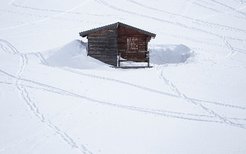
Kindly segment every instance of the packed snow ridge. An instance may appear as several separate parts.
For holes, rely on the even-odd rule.
[[[103,63],[91,57],[87,56],[86,45],[88,44],[81,42],[83,41],[75,40],[71,42],[60,48],[49,51],[44,54],[44,56],[48,65],[50,66],[61,67],[67,67],[83,69],[89,69],[102,67],[106,67],[106,64]]]
[[[181,44],[179,45],[159,45],[153,46],[150,51],[150,62],[153,64],[160,64],[177,63],[183,63],[187,61],[193,54],[192,50],[186,46]]]

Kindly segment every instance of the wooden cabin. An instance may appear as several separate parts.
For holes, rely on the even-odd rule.
[[[148,68],[149,66],[149,59],[148,42],[152,39],[150,38],[155,38],[156,34],[151,33],[123,23],[119,22],[112,24],[101,27],[86,31],[80,32],[80,36],[87,37],[88,41],[88,55],[101,61],[108,64],[112,65],[116,67],[121,67],[121,62],[127,61],[142,62],[146,62]]]

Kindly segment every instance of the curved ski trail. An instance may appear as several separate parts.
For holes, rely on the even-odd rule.
[[[236,123],[232,121],[227,118],[222,116],[211,109],[205,106],[199,102],[197,102],[188,97],[183,93],[169,80],[164,76],[163,69],[162,70],[159,66],[157,69],[157,72],[158,70],[160,76],[167,85],[182,99],[186,101],[185,102],[192,104],[196,106],[197,106],[211,115],[222,121],[222,122],[231,126],[233,126],[241,128],[246,129],[246,127],[242,124]]]
[[[15,78],[15,85],[22,99],[23,99],[30,110],[42,123],[44,123],[50,128],[59,136],[60,136],[62,140],[73,148],[74,148],[78,149],[81,153],[86,154],[92,154],[83,144],[79,144],[70,136],[65,132],[60,129],[59,127],[54,124],[49,120],[45,117],[45,115],[41,113],[38,107],[35,102],[33,102],[26,87],[21,84],[22,80],[22,75],[28,62],[28,55],[26,54],[22,54],[11,44],[8,41],[0,39],[1,48],[3,48],[6,53],[17,54],[20,56],[21,66],[20,64],[20,69],[19,69]],[[3,44],[4,42],[5,46],[1,44]],[[40,56],[38,53],[37,55],[40,57]]]

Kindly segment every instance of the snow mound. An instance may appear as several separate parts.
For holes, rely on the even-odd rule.
[[[71,42],[62,47],[61,48],[46,52],[46,53],[44,56],[46,60],[47,65],[57,67],[67,67],[83,69],[89,69],[98,68],[107,67],[108,65],[104,63],[89,56],[87,56],[87,52],[86,48],[87,44],[79,40],[75,40]]]
[[[191,49],[184,45],[180,44],[180,45],[157,45],[152,47],[150,51],[150,63],[155,64],[162,65],[160,64],[175,63],[182,63],[186,62],[189,57],[191,57],[192,53]]]

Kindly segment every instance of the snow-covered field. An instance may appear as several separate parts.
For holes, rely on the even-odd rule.
[[[132,0],[38,0],[1,0],[0,5],[0,154],[42,154],[46,153],[73,154],[128,154],[201,153],[229,153],[246,153],[246,25],[246,0],[240,0]],[[150,45],[152,68],[146,69],[115,69],[92,58],[86,56],[86,46],[80,42],[78,32],[119,21],[144,29],[157,34],[156,39],[152,40]]]

